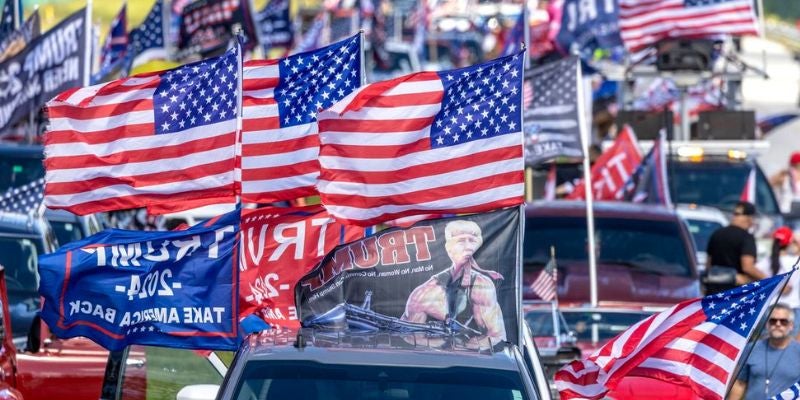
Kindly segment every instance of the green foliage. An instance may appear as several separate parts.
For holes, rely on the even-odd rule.
[[[800,19],[800,1],[794,0],[764,0],[765,15],[770,15],[791,23],[794,24],[796,20]]]

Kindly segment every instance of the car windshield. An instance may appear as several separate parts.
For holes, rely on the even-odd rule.
[[[663,275],[682,276],[691,276],[691,266],[687,250],[677,223],[670,221],[662,221],[616,218],[595,218],[597,257],[598,262],[630,267],[640,272]],[[585,217],[537,217],[526,219],[524,243],[524,260],[526,267],[543,265],[548,261],[551,246],[555,247],[556,257],[559,261],[588,262],[586,223]]]
[[[701,251],[705,251],[707,247],[708,241],[712,233],[723,226],[718,222],[693,219],[685,219],[689,230],[692,235],[696,246],[696,250]]]
[[[499,399],[506,400],[520,400],[528,398],[521,379],[517,372],[461,367],[439,368],[383,366],[377,365],[364,366],[323,364],[316,362],[279,362],[271,361],[252,361],[247,364],[237,385],[233,398],[239,400],[283,400],[287,399],[322,400],[444,400],[448,399],[471,400]]]
[[[670,164],[669,176],[672,201],[678,203],[690,203],[709,206],[730,212],[740,199],[752,167],[749,163],[741,162],[719,161],[688,162],[673,160]],[[763,174],[757,172],[755,185],[756,191],[755,205],[760,212],[773,214],[778,212],[774,197],[771,192],[769,184]]]
[[[577,340],[582,341],[592,341],[592,325],[596,324],[598,332],[598,340],[602,342],[609,340],[613,338],[633,325],[649,316],[651,313],[643,312],[609,312],[583,311],[564,309],[562,312],[570,329],[575,332]]]
[[[535,311],[530,311],[525,314],[525,319],[531,329],[533,336],[537,337],[556,336],[555,329],[553,322],[553,313],[549,310],[533,310]]]
[[[12,187],[17,187],[33,181],[42,177],[45,175],[43,163],[41,158],[18,157],[9,155],[5,155],[0,158],[0,171],[4,171],[0,176],[0,192],[3,192]]]
[[[40,303],[39,296],[37,292],[39,280],[37,270],[38,255],[44,253],[41,242],[28,238],[12,237],[0,237],[0,265],[4,265],[9,301],[9,305],[12,321],[12,331],[14,337],[25,337],[39,308]]]

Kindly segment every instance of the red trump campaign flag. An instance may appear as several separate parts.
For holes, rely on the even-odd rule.
[[[80,215],[113,210],[146,207],[152,214],[187,209],[209,204],[234,201],[234,181],[237,95],[240,91],[239,74],[240,53],[235,47],[222,56],[157,73],[135,76],[93,86],[66,91],[47,103],[47,111],[50,122],[45,138],[45,203],[49,208],[64,209]]]
[[[720,34],[742,35],[758,33],[757,24],[752,0],[619,0],[620,34],[627,48],[634,52],[666,38],[687,37],[699,37]]]
[[[272,325],[287,327],[300,327],[295,306],[294,287],[301,277],[311,271],[322,258],[337,246],[364,237],[364,229],[337,223],[320,205],[295,208],[262,208],[243,212],[241,226],[241,239],[239,305],[240,318],[255,314]]]
[[[764,315],[768,313],[771,305],[784,287],[791,272],[741,286],[734,289],[697,299],[685,301],[635,324],[599,349],[586,359],[574,361],[562,368],[556,373],[555,380],[561,399],[598,399],[617,386],[622,378],[635,376],[655,379],[690,388],[701,399],[723,399],[737,366],[749,340]]]
[[[625,125],[618,135],[613,145],[597,158],[591,170],[594,200],[622,200],[624,187],[634,171],[641,162],[642,158],[636,137],[631,128]],[[585,185],[582,181],[576,187],[574,191],[569,194],[568,199],[585,199]]]
[[[316,113],[321,109],[328,107],[361,86],[361,63],[360,34],[348,39],[311,52],[297,54],[284,59],[249,61],[244,64],[243,94],[242,201],[265,203],[298,198],[318,194],[315,186],[319,171],[319,144]]]
[[[323,204],[337,219],[364,226],[415,214],[476,212],[522,204],[524,189],[522,136],[521,131],[522,57],[517,54],[470,67],[449,71],[417,73],[363,87],[319,115],[321,173],[318,186]]]

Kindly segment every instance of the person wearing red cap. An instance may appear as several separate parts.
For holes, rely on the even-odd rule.
[[[768,276],[772,276],[788,272],[792,269],[797,258],[797,247],[798,243],[795,239],[793,230],[786,226],[781,226],[774,231],[772,236],[773,240],[772,250],[770,257],[763,260],[758,263],[758,268]],[[794,273],[791,277],[779,301],[784,303],[791,307],[795,315],[795,321],[800,321],[800,274]],[[797,336],[799,323],[794,328],[792,334]]]
[[[789,167],[778,172],[770,178],[770,183],[773,188],[774,193],[777,195],[782,212],[787,213],[791,212],[792,203],[796,201],[800,201],[800,152],[793,152],[789,159]]]

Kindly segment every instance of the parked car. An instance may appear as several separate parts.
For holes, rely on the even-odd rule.
[[[87,338],[59,339],[51,335],[47,326],[38,316],[40,306],[38,264],[38,256],[55,250],[56,240],[49,223],[43,216],[32,214],[21,214],[0,212],[0,264],[5,267],[4,285],[7,289],[5,294],[8,311],[7,316],[10,327],[7,331],[16,353],[17,371],[17,388],[27,400],[41,400],[63,398],[86,400],[99,398],[108,352]]]
[[[664,310],[665,306],[644,306],[632,303],[623,303],[605,302],[596,308],[575,305],[559,308],[575,339],[575,344],[580,350],[583,357],[590,355],[610,340],[633,325],[655,313]]]
[[[671,305],[686,299],[701,297],[693,241],[686,226],[672,209],[657,206],[617,202],[596,202],[594,206],[596,255],[598,274],[598,297],[600,301],[647,303]],[[557,263],[557,296],[560,304],[587,304],[590,300],[590,286],[588,270],[588,245],[584,202],[570,201],[533,202],[526,209],[523,257],[523,299],[538,299],[530,287],[549,259],[551,246],[555,248]]]
[[[696,256],[698,271],[702,273],[705,268],[707,257],[706,251],[709,238],[717,229],[727,226],[729,222],[727,217],[719,210],[713,207],[701,206],[694,204],[678,204],[676,208],[678,215],[685,221],[695,243]]]
[[[542,373],[535,350],[529,352],[530,346],[518,347],[507,342],[491,351],[479,351],[456,347],[441,349],[430,347],[425,340],[414,341],[412,337],[384,332],[361,334],[315,330],[306,328],[299,331],[285,330],[269,330],[248,336],[238,351],[218,393],[215,386],[190,386],[183,389],[177,398],[191,399],[255,399],[262,400],[285,399],[329,399],[333,400],[402,399],[436,400],[453,399],[467,400],[474,399],[549,399],[549,389]]]
[[[53,210],[44,208],[44,216],[50,224],[56,237],[59,247],[67,243],[85,238],[101,231],[102,229],[101,224],[97,217],[93,214],[81,216],[62,210]]]

